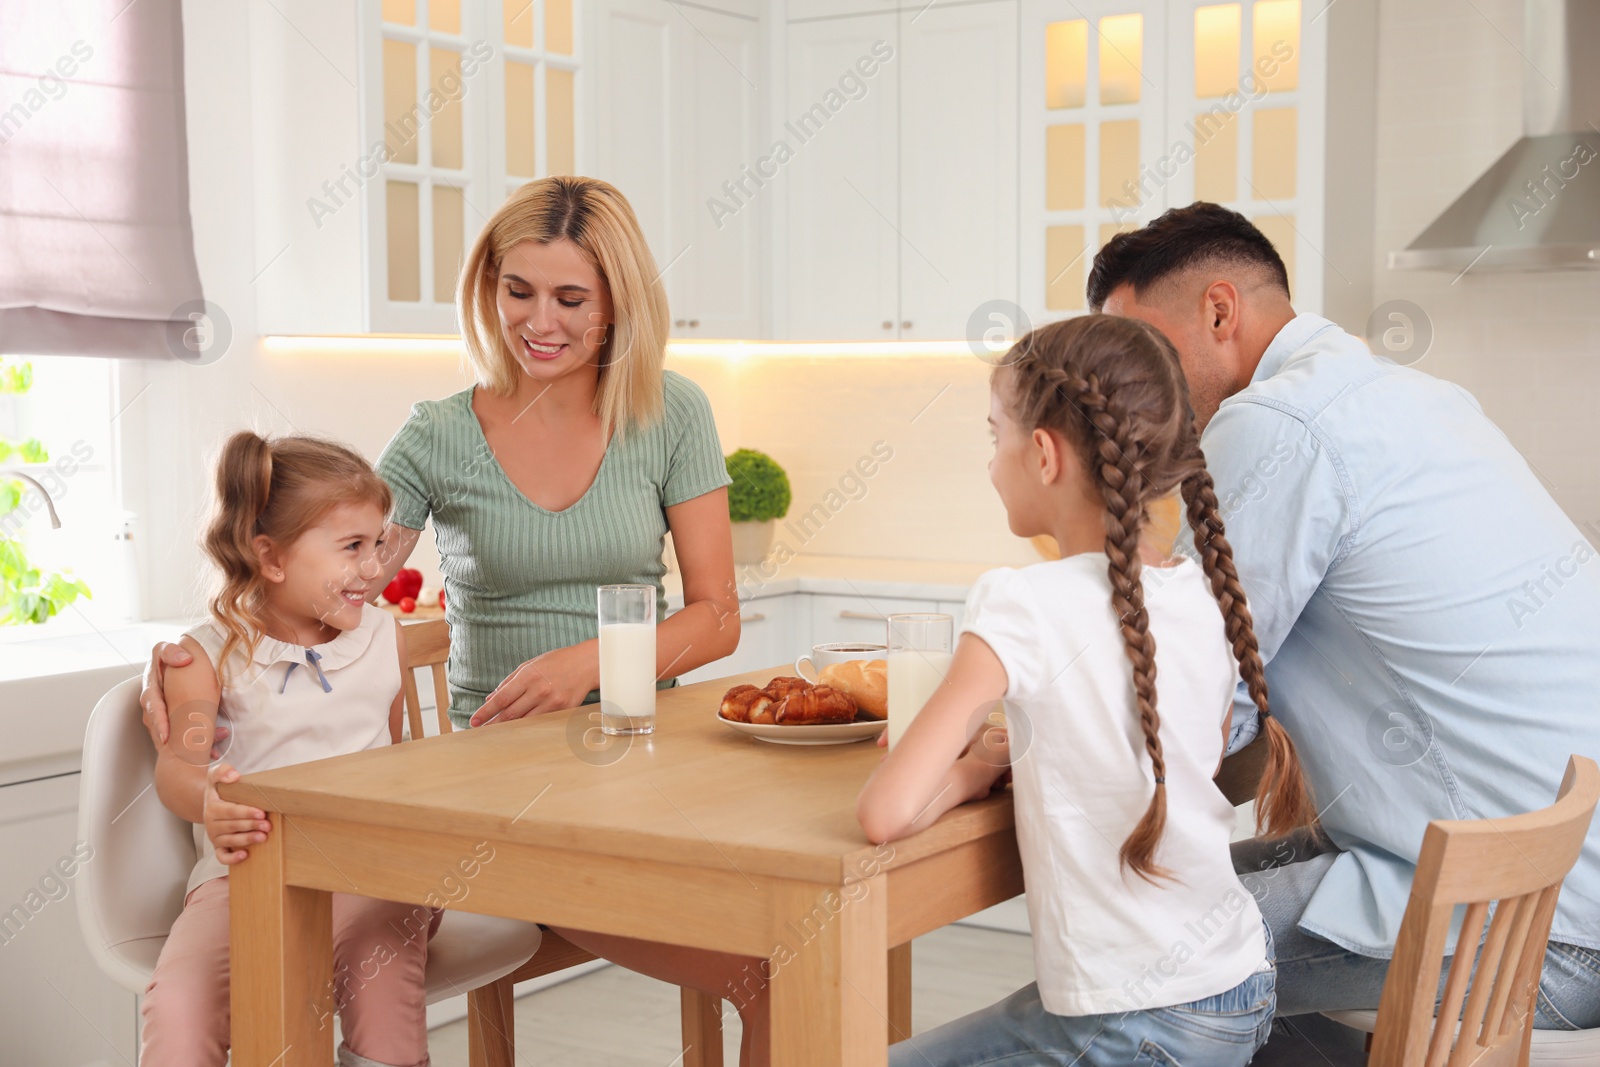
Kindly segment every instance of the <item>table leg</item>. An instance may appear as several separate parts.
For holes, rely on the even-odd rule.
[[[681,1067],[723,1067],[723,1038],[721,1022],[721,999],[686,986],[681,988],[680,996],[683,1052]]]
[[[230,980],[232,1063],[237,1067],[325,1067],[333,1061],[334,991],[332,981],[331,893],[286,885],[285,858],[286,836],[294,830],[279,813],[271,813],[267,842],[251,847],[248,859],[230,869]]]
[[[771,960],[771,1062],[774,1067],[816,1067],[823,1064],[845,1067],[886,1067],[888,1014],[887,877],[883,875],[850,885],[847,898],[838,887],[792,883],[773,886],[775,948]]]
[[[910,1038],[912,1030],[912,942],[906,943],[889,949],[887,962],[888,972],[888,1040],[891,1044]]]

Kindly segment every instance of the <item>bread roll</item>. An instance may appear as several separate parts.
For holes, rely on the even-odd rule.
[[[883,659],[868,660],[849,660],[828,665],[819,672],[818,682],[846,693],[854,699],[860,711],[870,717],[881,720],[887,717],[888,707],[887,662]]]

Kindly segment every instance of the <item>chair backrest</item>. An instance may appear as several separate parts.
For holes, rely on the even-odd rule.
[[[1577,860],[1600,795],[1600,769],[1592,759],[1571,756],[1555,805],[1534,812],[1505,818],[1467,821],[1433,820],[1426,832],[1411,893],[1384,986],[1369,1063],[1374,1067],[1492,1067],[1527,1063],[1536,990],[1561,883]],[[1435,1025],[1435,1003],[1445,946],[1454,911],[1463,904],[1466,910]],[[1482,933],[1492,904],[1494,912],[1485,938]]]
[[[404,624],[408,668],[403,673],[405,701],[411,738],[420,739],[424,734],[419,695],[415,679],[416,670],[423,667],[431,667],[436,709],[440,734],[451,733],[453,728],[448,713],[450,701],[445,668],[448,659],[450,639],[448,623],[442,618]]]
[[[171,926],[182,909],[188,877],[197,859],[191,825],[164,807],[154,788],[155,749],[143,724],[138,703],[141,681],[137,676],[120,683],[103,696],[90,715],[84,741],[80,785],[78,837],[92,848],[92,856],[76,879],[76,904],[81,928],[93,959],[111,979],[131,991],[143,993]]]

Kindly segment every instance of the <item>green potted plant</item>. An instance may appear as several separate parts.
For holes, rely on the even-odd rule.
[[[726,468],[732,480],[728,490],[730,515],[732,523],[734,562],[740,564],[761,563],[773,542],[776,520],[787,514],[792,498],[792,491],[785,471],[772,457],[759,451],[741,448],[725,458]]]
[[[23,479],[7,475],[5,465],[47,463],[49,452],[37,438],[15,441],[0,435],[0,625],[28,623],[42,624],[80,596],[91,596],[88,586],[68,574],[54,572],[44,573],[30,561],[22,543],[16,538],[28,514],[20,510],[25,502]],[[24,394],[32,387],[32,364],[8,364],[0,359],[0,394]]]

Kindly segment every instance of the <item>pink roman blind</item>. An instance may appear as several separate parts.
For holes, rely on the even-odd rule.
[[[77,355],[135,358],[182,358],[184,331],[192,329],[203,299],[195,260],[189,209],[183,80],[181,0],[0,0],[0,354]]]

